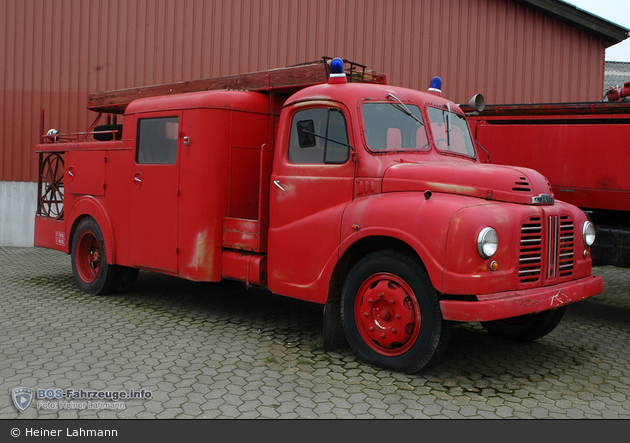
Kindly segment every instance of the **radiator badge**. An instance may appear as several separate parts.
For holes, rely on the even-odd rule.
[[[540,194],[540,195],[532,197],[532,204],[552,204],[554,203],[554,199],[551,195],[544,193]]]

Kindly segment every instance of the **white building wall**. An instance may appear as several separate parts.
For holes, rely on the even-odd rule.
[[[34,222],[37,203],[37,182],[30,182],[0,181],[0,246],[8,246],[31,247],[34,245]]]

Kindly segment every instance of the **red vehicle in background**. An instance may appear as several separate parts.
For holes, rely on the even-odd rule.
[[[594,264],[630,267],[630,150],[630,82],[626,82],[623,87],[608,88],[602,102],[534,104],[488,105],[482,112],[473,112],[465,107],[475,140],[487,151],[488,155],[482,153],[484,160],[497,164],[530,167],[540,172],[549,179],[555,198],[572,204],[584,210],[597,227],[597,238],[592,248]]]
[[[555,328],[568,305],[602,292],[602,278],[591,275],[590,249],[596,230],[579,208],[553,199],[548,181],[535,170],[480,163],[465,115],[459,106],[441,96],[441,80],[435,78],[428,93],[388,85],[385,76],[366,72],[364,66],[336,59],[257,73],[91,95],[88,108],[108,115],[108,123],[78,135],[63,135],[51,130],[36,147],[40,160],[40,201],[36,220],[35,245],[71,253],[73,273],[80,289],[97,295],[130,290],[140,268],[209,283],[230,279],[324,306],[324,348],[330,350],[348,343],[360,359],[371,364],[413,374],[434,363],[446,347],[453,322],[480,322],[492,333],[522,341],[538,339]]]

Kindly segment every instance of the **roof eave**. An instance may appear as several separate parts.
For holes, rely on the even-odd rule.
[[[518,3],[537,10],[556,19],[563,21],[579,28],[602,39],[604,43],[605,48],[619,43],[629,37],[630,30],[600,17],[583,10],[571,4],[558,0],[512,0]]]

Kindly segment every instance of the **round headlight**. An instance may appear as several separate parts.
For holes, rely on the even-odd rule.
[[[496,252],[498,248],[498,235],[496,231],[492,228],[486,227],[479,233],[477,241],[477,246],[478,252],[482,258],[487,259],[493,256]]]
[[[589,221],[585,221],[583,225],[583,242],[586,247],[591,247],[595,241],[596,235],[596,229],[593,223]]]

